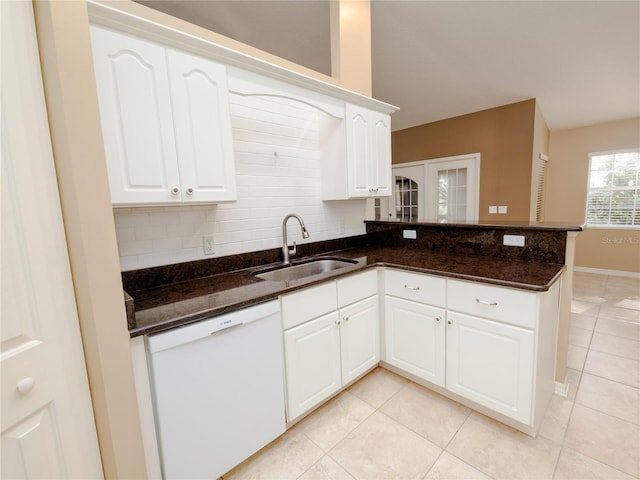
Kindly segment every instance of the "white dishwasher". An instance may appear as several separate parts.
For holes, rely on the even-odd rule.
[[[270,301],[148,337],[148,346],[156,423],[163,475],[164,479],[216,479],[277,437],[285,431],[285,402],[284,395],[282,331],[278,301]]]

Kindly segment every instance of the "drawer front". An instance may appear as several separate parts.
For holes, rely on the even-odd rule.
[[[385,293],[392,296],[426,304],[437,306],[444,307],[446,302],[446,281],[444,278],[392,269],[385,269]]]
[[[285,295],[281,297],[281,306],[283,322],[283,327],[285,330],[330,312],[337,310],[337,304],[336,285],[334,280],[293,293]]]
[[[337,284],[338,306],[343,307],[369,297],[378,293],[378,277],[376,268],[364,272],[338,279]]]
[[[448,285],[448,295],[447,308],[452,310],[528,328],[535,328],[535,321],[537,313],[537,293],[514,289],[465,281],[449,280]]]

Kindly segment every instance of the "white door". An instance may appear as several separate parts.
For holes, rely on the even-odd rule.
[[[168,203],[181,201],[180,182],[174,134],[165,48],[151,42],[92,25],[91,32],[93,56],[112,203],[117,204]]]
[[[387,296],[385,303],[385,328],[386,358],[387,362],[417,376],[440,386],[445,386],[445,329],[444,322],[445,314],[443,309],[405,300]]]
[[[439,222],[451,222],[478,221],[479,169],[480,154],[473,154],[429,160],[426,162],[427,168],[426,200],[427,204],[427,215],[429,219]]]
[[[0,359],[2,385],[1,410],[1,478],[103,478],[85,367],[49,135],[31,2],[0,2],[2,42],[2,132],[2,174],[1,261],[2,265]]]
[[[168,50],[169,70],[176,139],[178,153],[182,194],[182,199],[187,202],[226,201],[236,200],[235,175],[226,70],[224,66],[202,58],[173,50]]]
[[[446,375],[447,381],[446,387],[453,392],[526,424],[531,423],[531,413],[534,365],[534,331],[448,311]]]
[[[376,295],[343,308],[339,311],[341,323],[340,333],[342,364],[342,384],[347,384],[369,369],[375,366],[379,361],[379,346],[378,297]]]
[[[340,338],[339,313],[335,311],[288,330],[284,334],[286,383],[287,391],[287,415],[288,421],[296,418],[324,400],[341,388]]]

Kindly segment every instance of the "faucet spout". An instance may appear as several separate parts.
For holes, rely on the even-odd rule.
[[[290,256],[295,255],[297,252],[296,242],[293,242],[293,247],[289,249],[287,238],[287,221],[291,218],[295,218],[299,222],[301,229],[302,237],[306,239],[310,236],[302,219],[299,215],[295,214],[289,214],[284,217],[282,224],[283,245],[282,246],[283,258],[283,262],[285,265],[290,264]]]

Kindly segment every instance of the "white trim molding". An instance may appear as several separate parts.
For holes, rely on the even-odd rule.
[[[636,272],[615,270],[575,266],[574,271],[578,272],[598,274],[634,278],[640,278],[640,272]]]

